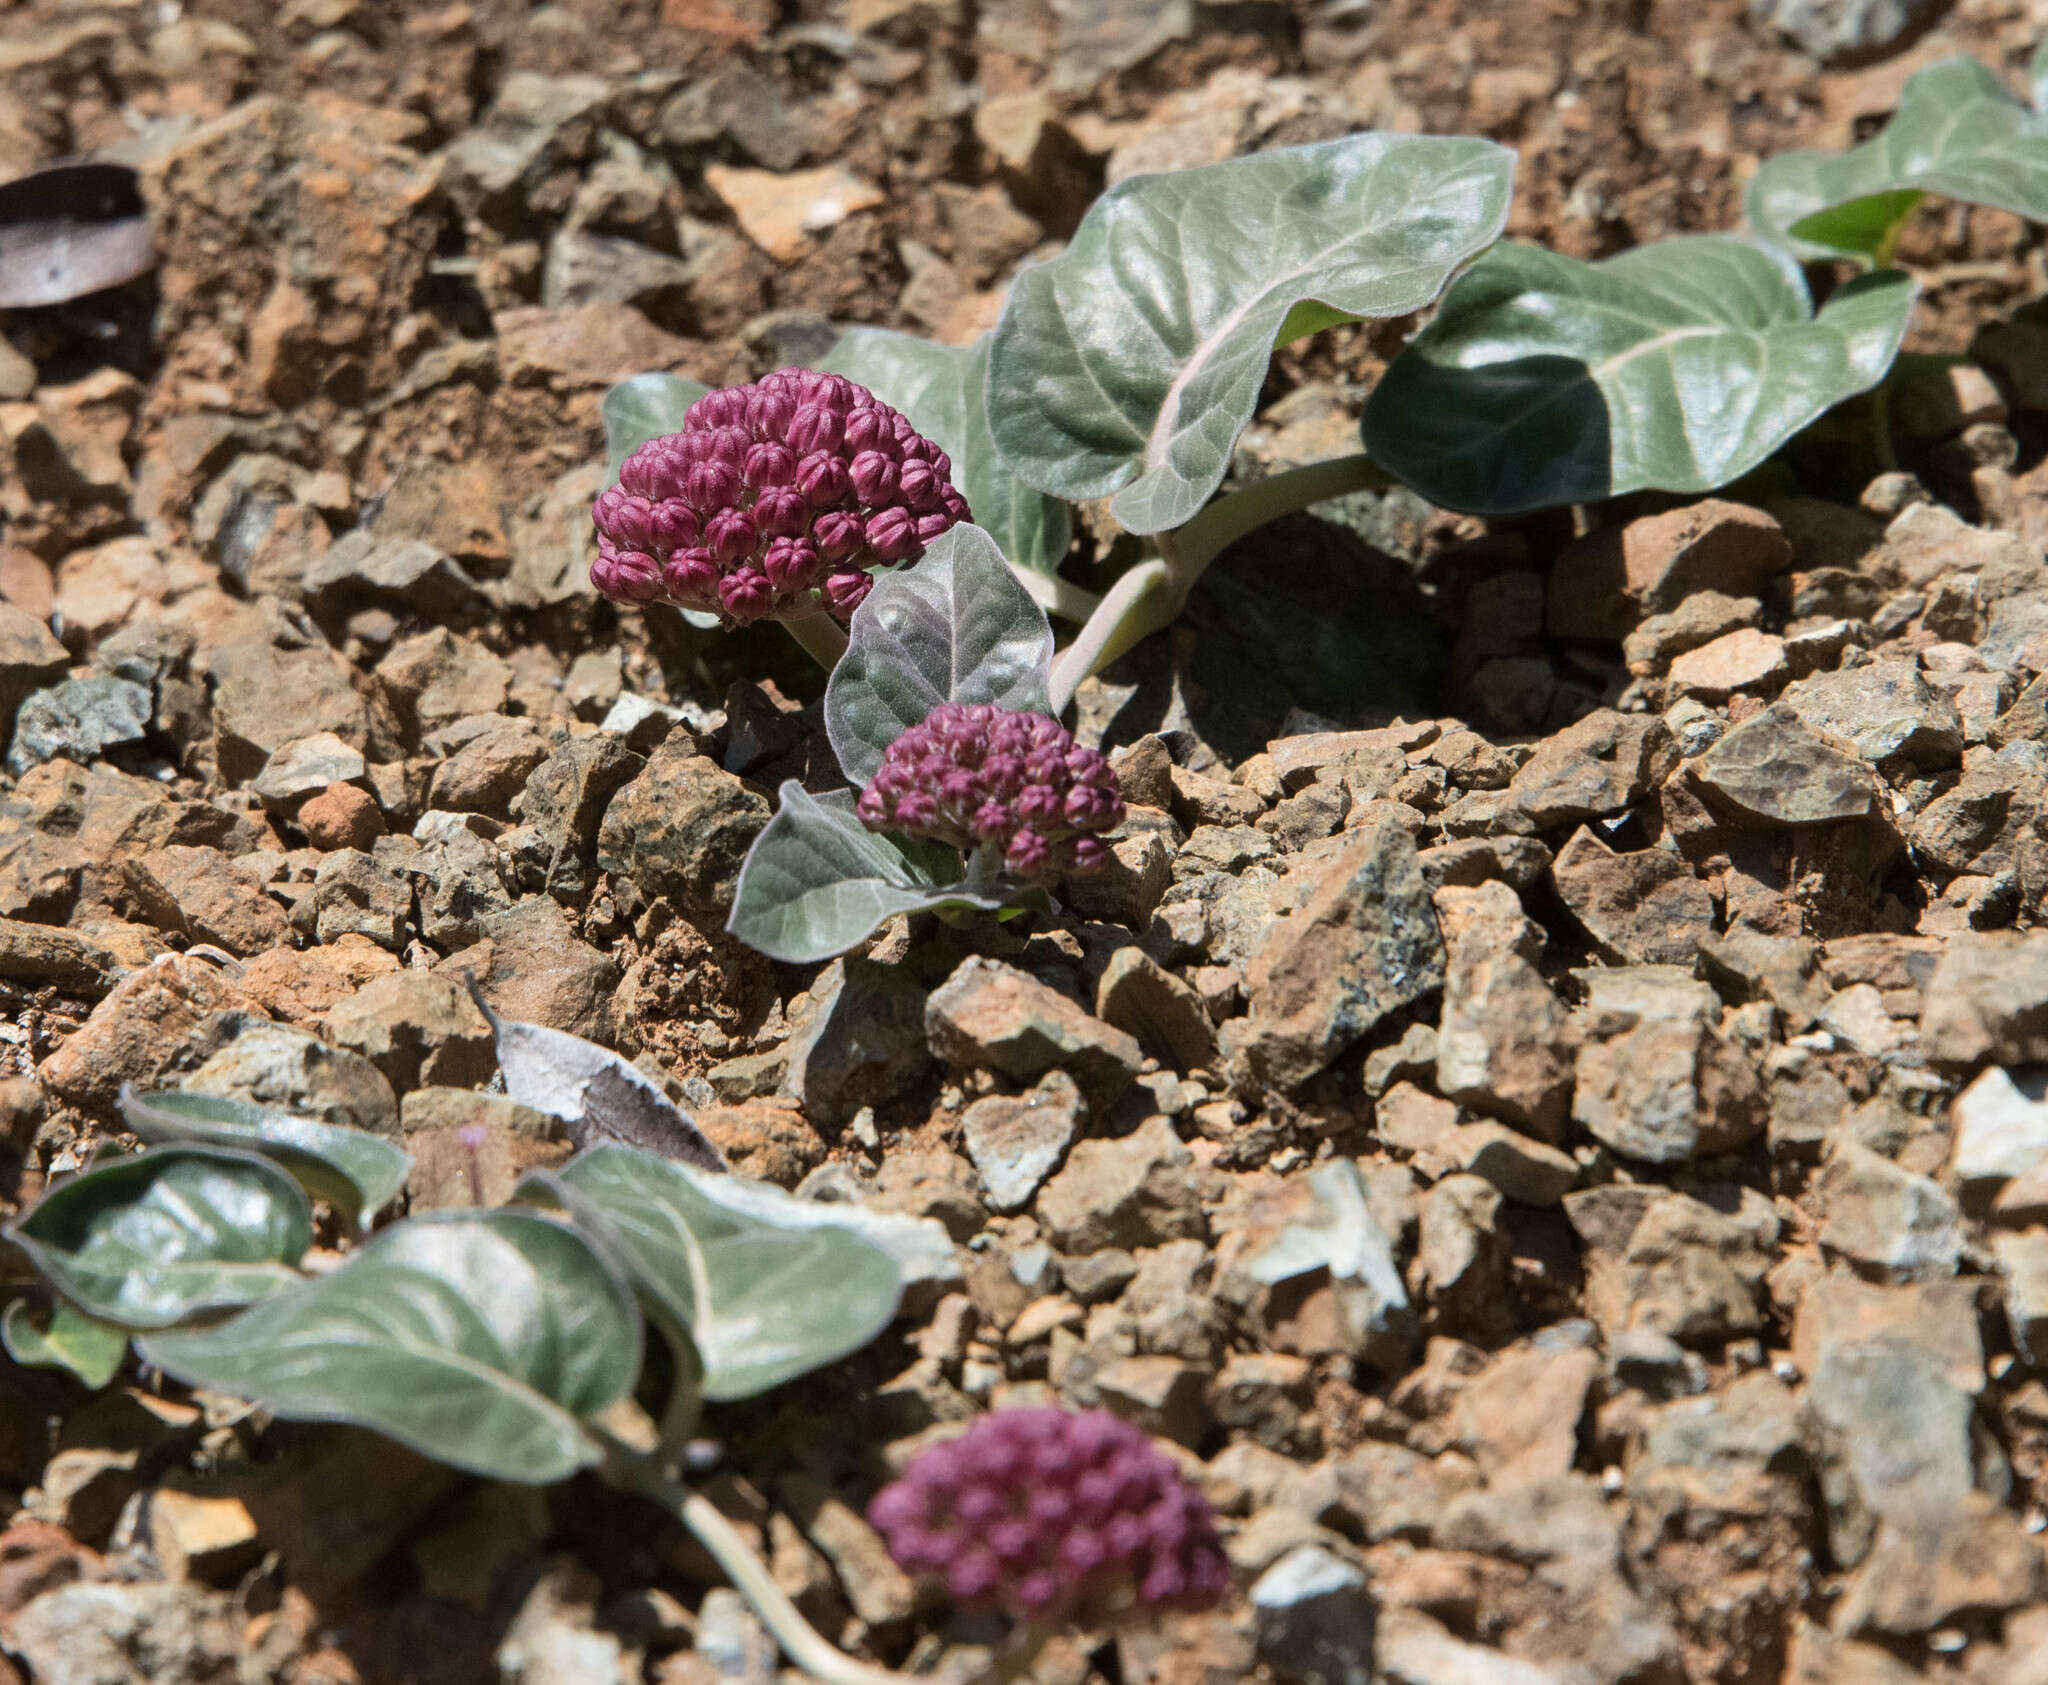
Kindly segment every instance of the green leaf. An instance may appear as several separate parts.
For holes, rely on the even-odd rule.
[[[240,1307],[289,1287],[300,1279],[294,1269],[312,1240],[311,1210],[306,1195],[290,1174],[256,1154],[215,1147],[174,1145],[93,1169],[53,1190],[7,1233],[55,1288],[92,1317],[126,1328],[163,1328],[204,1313]]]
[[[647,440],[680,430],[688,407],[712,389],[701,382],[671,373],[643,373],[618,382],[607,391],[602,408],[607,450],[607,486],[616,482],[625,458]]]
[[[1361,432],[1372,457],[1434,503],[1474,514],[1504,514],[1604,498],[1643,489],[1693,493],[1719,487],[1747,472],[1831,406],[1879,382],[1896,354],[1916,293],[1911,280],[1895,270],[1859,278],[1838,290],[1816,317],[1797,269],[1781,256],[1732,236],[1669,239],[1593,265],[1520,244],[1498,246],[1453,285],[1430,325],[1396,359],[1366,404]]]
[[[525,1210],[436,1212],[387,1228],[342,1268],[205,1331],[159,1334],[141,1342],[142,1357],[185,1383],[252,1399],[282,1418],[347,1423],[378,1431],[422,1454],[486,1478],[533,1484],[554,1482],[600,1460],[601,1448],[581,1423],[625,1397],[637,1376],[642,1350],[641,1322],[629,1289],[583,1236],[567,1225]]]
[[[887,1252],[845,1227],[817,1227],[776,1216],[803,1203],[773,1187],[754,1186],[763,1210],[741,1213],[718,1202],[712,1190],[730,1180],[620,1146],[602,1146],[580,1155],[560,1171],[560,1180],[603,1218],[636,1286],[688,1331],[702,1364],[702,1396],[715,1402],[747,1398],[832,1362],[865,1345],[893,1320],[902,1291],[896,1264]]]
[[[849,646],[828,680],[823,708],[829,741],[847,777],[862,787],[873,777],[889,744],[943,702],[990,703],[1008,709],[1046,711],[1053,640],[1047,616],[1011,571],[988,533],[965,522],[940,536],[913,567],[882,573],[851,621]]]
[[[26,1367],[60,1369],[71,1374],[91,1391],[106,1386],[119,1370],[128,1348],[128,1331],[97,1320],[59,1296],[55,1302],[47,1327],[38,1327],[24,1299],[11,1300],[0,1320],[0,1341],[14,1361]]]
[[[868,830],[857,816],[850,792],[814,797],[792,779],[781,786],[778,811],[752,845],[741,870],[728,930],[773,959],[794,963],[819,962],[851,949],[895,914],[951,908],[996,910],[1016,899],[1017,891],[935,883],[890,837]]]
[[[941,446],[952,460],[954,482],[971,506],[973,521],[991,535],[1012,564],[1042,572],[1054,572],[1070,546],[1071,514],[1065,501],[1045,495],[1017,477],[998,454],[988,426],[985,397],[990,337],[986,334],[969,347],[947,345],[883,329],[858,327],[848,330],[818,367],[858,382],[906,415],[920,432]]]
[[[1127,530],[1144,535],[1180,527],[1197,513],[1225,477],[1238,434],[1250,418],[1275,344],[1336,322],[1408,314],[1433,300],[1458,267],[1498,239],[1508,211],[1515,155],[1476,139],[1363,134],[1122,182],[1095,201],[1065,253],[1019,274],[994,334],[988,379],[988,416],[996,446],[1028,482],[1076,501],[1116,493],[1109,510]]]
[[[1974,59],[1956,56],[1923,69],[1906,82],[1894,115],[1877,137],[1848,151],[1796,150],[1761,165],[1746,191],[1746,211],[1753,226],[1806,261],[1849,256],[1871,263],[1883,262],[1902,224],[1927,192],[2002,209],[2036,221],[2048,220],[2048,116],[2015,98],[2001,77]],[[2036,89],[2042,61],[2036,54]]]
[[[140,1094],[130,1086],[123,1088],[119,1103],[128,1126],[147,1143],[190,1142],[245,1149],[277,1162],[292,1174],[307,1192],[331,1205],[346,1225],[362,1227],[402,1191],[413,1160],[403,1149],[381,1137],[237,1099],[177,1091]]]

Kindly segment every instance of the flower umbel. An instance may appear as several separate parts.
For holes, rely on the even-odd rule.
[[[1122,822],[1125,809],[1113,769],[1102,753],[1082,747],[1050,716],[977,704],[944,703],[892,742],[858,803],[859,816],[871,829],[889,828],[941,841],[968,853],[985,844],[997,849],[1010,876],[1034,880],[1056,870],[1093,870],[1106,863],[1109,852],[1098,836]]]
[[[590,575],[599,593],[625,604],[665,603],[717,614],[733,625],[766,618],[801,619],[823,610],[848,619],[873,583],[869,568],[913,561],[932,540],[971,514],[951,482],[949,457],[899,413],[844,377],[790,368],[743,386],[714,390],[689,407],[681,431],[649,440],[626,458],[617,484],[600,495],[592,509],[600,547]]]
[[[869,1518],[904,1571],[943,1579],[954,1598],[965,1605],[997,1608],[1020,1622],[1104,1625],[1125,1616],[1212,1608],[1228,1590],[1229,1571],[1207,1500],[1142,1432],[1102,1410],[1077,1415],[1050,1406],[1007,1409],[983,1418],[961,1437],[920,1451],[870,1505]]]

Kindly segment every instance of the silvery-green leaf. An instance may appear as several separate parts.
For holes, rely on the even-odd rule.
[[[894,841],[863,826],[847,792],[816,798],[792,780],[781,786],[778,811],[752,845],[742,868],[727,929],[773,959],[796,963],[818,962],[849,950],[896,914],[959,907],[996,911],[1017,899],[1017,891],[933,882]]]
[[[680,430],[684,414],[692,404],[711,389],[703,383],[676,374],[642,373],[617,383],[607,391],[602,408],[607,450],[607,485],[616,484],[624,459],[647,440]]]
[[[717,1402],[750,1397],[846,1355],[872,1340],[893,1319],[901,1293],[897,1269],[889,1254],[845,1227],[797,1226],[775,1215],[798,1202],[777,1188],[759,1188],[763,1211],[741,1214],[706,1193],[707,1184],[727,1181],[626,1148],[606,1145],[580,1155],[561,1171],[560,1180],[602,1215],[636,1285],[688,1331],[702,1365],[702,1396]]]
[[[1075,501],[1115,494],[1110,512],[1128,531],[1144,534],[1177,528],[1198,512],[1225,477],[1237,435],[1251,417],[1274,346],[1346,320],[1404,315],[1430,302],[1460,266],[1498,239],[1508,211],[1515,155],[1475,139],[1362,134],[1119,183],[1095,201],[1064,254],[1019,273],[992,341],[987,396],[992,438],[1015,471],[1031,483]]]
[[[38,1327],[25,1299],[11,1300],[0,1320],[0,1342],[14,1361],[26,1367],[62,1369],[93,1391],[106,1386],[119,1370],[128,1346],[128,1331],[94,1319],[61,1297],[56,1299],[46,1327]]]
[[[470,992],[491,1025],[508,1098],[565,1121],[578,1148],[610,1140],[640,1147],[666,1158],[682,1159],[712,1170],[724,1170],[724,1158],[687,1113],[673,1103],[656,1083],[629,1061],[599,1045],[550,1027],[499,1018],[473,984]]]
[[[382,1137],[233,1098],[178,1091],[139,1093],[132,1086],[123,1088],[119,1102],[128,1127],[149,1144],[183,1141],[245,1149],[280,1163],[311,1194],[330,1203],[344,1222],[354,1227],[373,1217],[402,1191],[413,1161],[407,1152]]]
[[[1878,383],[1894,359],[1915,299],[1915,284],[1896,270],[1862,277],[1839,289],[1816,315],[1797,270],[1784,257],[1732,236],[1668,239],[1600,263],[1586,263],[1526,245],[1498,246],[1451,287],[1431,324],[1395,360],[1365,406],[1362,431],[1369,455],[1430,501],[1471,514],[1503,514],[1605,498],[1643,489],[1699,493],[1725,484],[1751,469],[1833,405]]]
[[[1068,505],[1021,481],[1000,458],[989,430],[984,398],[990,339],[986,334],[970,346],[947,345],[884,329],[857,326],[847,331],[818,367],[860,383],[903,414],[951,457],[954,483],[971,506],[973,522],[991,535],[1012,564],[1046,573],[1056,570],[1068,547],[1072,524]]]
[[[1798,150],[1777,156],[1760,166],[1746,192],[1746,210],[1753,227],[1806,260],[1851,256],[1869,262],[1881,259],[1924,193],[2003,209],[2036,221],[2048,219],[2048,114],[2015,98],[2001,77],[1972,58],[1954,57],[1929,66],[1907,80],[1894,116],[1873,140],[1846,150]]]
[[[487,1478],[534,1484],[555,1482],[600,1459],[601,1449],[582,1423],[624,1398],[638,1374],[642,1347],[641,1320],[628,1287],[574,1228],[529,1211],[446,1211],[409,1219],[382,1232],[341,1268],[204,1331],[160,1334],[141,1342],[142,1358],[188,1384],[251,1399],[286,1419],[350,1423],[379,1432],[422,1454]]]
[[[943,702],[988,703],[1009,709],[1045,711],[1053,638],[1046,614],[1010,570],[989,534],[965,522],[940,536],[914,565],[881,574],[850,624],[849,645],[829,679],[823,707],[829,740],[847,778],[862,787],[872,778],[889,744]]]
[[[311,1208],[301,1186],[281,1167],[255,1154],[217,1147],[172,1146],[97,1167],[52,1190],[7,1233],[57,1291],[96,1319],[131,1329],[163,1328],[200,1314],[239,1307],[276,1293],[299,1281],[295,1268],[312,1239]]]

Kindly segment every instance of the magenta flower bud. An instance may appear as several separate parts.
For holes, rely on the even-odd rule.
[[[916,553],[920,545],[916,529],[915,517],[906,509],[892,506],[881,510],[867,519],[864,525],[864,533],[867,546],[880,561],[891,563],[907,559]]]
[[[766,615],[773,606],[776,594],[766,575],[754,568],[746,568],[726,575],[720,580],[717,589],[724,611],[731,620],[738,624],[747,624]]]
[[[603,595],[617,602],[636,604],[657,600],[663,590],[660,566],[651,555],[630,551],[619,551],[606,540],[601,540],[599,556],[592,564],[590,574],[594,587]]]
[[[805,541],[779,536],[769,544],[761,562],[762,569],[778,592],[786,593],[804,588],[814,582],[821,564],[814,548]]]
[[[1051,717],[975,704],[946,703],[892,742],[868,787],[878,800],[859,804],[863,821],[875,829],[891,828],[938,840],[968,853],[984,843],[1000,850],[1009,875],[1032,880],[1057,869],[1094,869],[1110,858],[1096,837],[1122,822],[1124,810],[1112,767],[1099,752],[1083,748]],[[1065,1455],[1058,1445],[1038,1448],[1043,1456]]]
[[[752,446],[747,453],[743,467],[745,484],[757,488],[788,486],[794,478],[799,458],[788,446],[773,442],[764,442]]]
[[[850,471],[854,494],[861,502],[872,505],[882,505],[894,501],[898,493],[899,478],[897,464],[881,452],[872,450],[861,453],[852,460]]]
[[[1139,1430],[1100,1411],[1078,1416],[1057,1408],[1007,1409],[982,1418],[957,1440],[919,1452],[870,1505],[869,1519],[906,1573],[942,1575],[950,1593],[966,1606],[994,1609],[1012,1619],[1101,1628],[1170,1611],[1196,1611],[1215,1606],[1228,1591],[1229,1569],[1207,1502]],[[1105,1517],[1090,1513],[1082,1492],[1105,1485],[1128,1499],[1120,1513]]]
[[[627,457],[618,484],[601,494],[592,508],[602,551],[592,577],[615,600],[712,607],[732,623],[767,617],[798,619],[824,610],[848,618],[872,587],[871,566],[914,561],[939,534],[971,515],[951,480],[946,455],[900,414],[841,376],[785,368],[746,386],[715,390],[688,408],[680,431],[645,442]],[[906,497],[903,465],[913,465]]]
[[[730,568],[746,560],[754,552],[757,536],[754,523],[749,514],[741,510],[728,508],[711,515],[704,525],[703,542],[722,568]]]
[[[840,503],[854,489],[849,465],[837,456],[821,451],[806,456],[799,462],[794,483],[814,508],[824,508]]]

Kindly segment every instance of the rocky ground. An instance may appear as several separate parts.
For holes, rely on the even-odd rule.
[[[744,1173],[931,1218],[955,1256],[871,1351],[708,1427],[725,1445],[711,1488],[823,1629],[879,1660],[921,1669],[988,1637],[902,1580],[857,1512],[907,1452],[994,1402],[1102,1403],[1177,1445],[1225,1518],[1241,1591],[1218,1615],[1053,1648],[1041,1685],[1350,1680],[1432,1685],[2048,1681],[2048,936],[2048,711],[2048,329],[2020,307],[2048,282],[2037,237],[2003,215],[1931,210],[1904,247],[1928,287],[1912,379],[1895,408],[1905,470],[1881,473],[1856,414],[1722,499],[1481,527],[1393,495],[1270,528],[1213,571],[1181,624],[1083,692],[1082,726],[1115,753],[1133,809],[1109,872],[1035,927],[891,927],[865,955],[813,972],[770,965],[721,933],[737,864],[784,776],[824,777],[814,674],[769,632],[726,638],[608,608],[582,582],[604,386],[647,367],[731,380],[819,353],[844,321],[966,338],[991,321],[1007,277],[1121,176],[1372,126],[1490,134],[1524,154],[1513,232],[1584,256],[1731,221],[1757,156],[1860,134],[1913,68],[1959,46],[2016,67],[2048,19],[2017,0],[1934,5],[1111,0],[636,0],[31,3],[0,7],[0,177],[85,151],[136,165],[163,262],[116,293],[5,317],[0,356],[0,704],[12,727],[0,814],[0,1214],[12,1214],[111,1135],[122,1080],[255,1097],[405,1137],[415,1210],[471,1198],[458,1129],[482,1124],[487,1195],[568,1152],[549,1121],[491,1093],[496,1058],[463,974],[502,1012],[606,1041],[661,1075]],[[346,1432],[279,1429],[128,1377],[100,1396],[0,1363],[0,1680],[158,1685],[770,1680],[762,1634],[682,1534],[600,1488],[479,1488]],[[1282,359],[1242,475],[1340,451],[1399,325],[1333,332]]]

